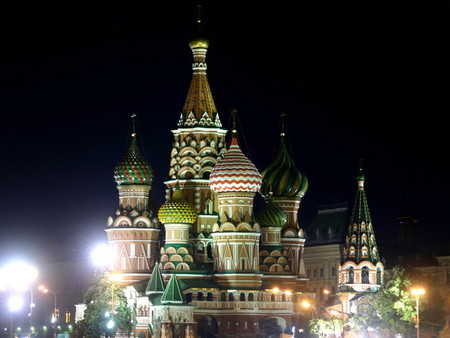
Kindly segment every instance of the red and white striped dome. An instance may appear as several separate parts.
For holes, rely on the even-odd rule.
[[[238,144],[237,139],[233,136],[230,147],[225,157],[216,164],[210,175],[210,187],[212,191],[219,192],[258,192],[262,184],[261,175],[255,166],[242,152]]]

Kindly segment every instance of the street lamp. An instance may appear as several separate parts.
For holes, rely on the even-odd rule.
[[[324,308],[315,304],[311,304],[308,300],[303,300],[301,304],[303,305],[301,306],[307,309],[307,308],[311,307],[312,314],[313,316],[314,307],[321,310],[327,315],[330,320],[332,324],[333,330],[333,336],[336,337],[336,330],[334,320],[328,311]]]
[[[0,269],[0,289],[6,290],[4,289],[14,290],[22,292],[29,289],[30,293],[30,310],[29,314],[30,326],[31,328],[33,326],[32,315],[35,304],[33,302],[33,293],[32,289],[30,285],[37,278],[38,272],[36,268],[24,262],[20,261],[13,261],[8,264]]]
[[[8,306],[10,311],[10,337],[12,338],[13,336],[13,313],[18,311],[22,308],[23,304],[23,299],[20,297],[16,295],[12,295],[8,302]]]
[[[419,305],[420,297],[425,294],[425,290],[422,288],[415,288],[411,289],[411,294],[415,296],[416,300],[416,315],[417,319],[416,322],[417,334],[417,338],[420,338],[420,328],[419,309]]]
[[[97,246],[96,246],[91,253],[91,259],[94,265],[98,267],[104,268],[111,267],[112,261],[112,255],[111,248],[106,244],[101,244]]]
[[[54,305],[53,314],[51,320],[51,324],[52,322],[54,336],[56,337],[56,331],[57,313],[57,296],[55,290],[52,290],[51,294],[54,296]],[[39,291],[45,294],[49,293],[50,291],[48,288],[43,285],[40,285],[38,288]]]

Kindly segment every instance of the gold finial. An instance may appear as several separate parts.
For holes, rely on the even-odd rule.
[[[282,113],[280,114],[281,122],[281,129],[280,136],[283,137],[285,136],[284,128],[285,126],[284,121],[285,123],[285,117],[288,116],[284,113]]]
[[[136,132],[135,119],[137,115],[135,114],[137,113],[133,113],[131,116],[132,120],[132,131],[131,135],[134,140],[136,137]]]
[[[237,111],[234,107],[232,111],[231,110],[232,120],[232,133],[235,134],[237,133],[236,124],[236,115]]]
[[[201,24],[202,21],[201,17],[202,11],[201,13],[202,7],[202,6],[203,5],[199,4],[197,6],[198,11],[198,15],[197,22],[199,24]]]

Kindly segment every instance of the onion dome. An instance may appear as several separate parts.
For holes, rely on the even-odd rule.
[[[215,166],[210,175],[210,187],[213,192],[258,192],[262,183],[260,174],[255,166],[242,152],[238,144],[236,136],[233,135],[230,147],[226,155]]]
[[[284,134],[282,134],[281,144],[277,155],[274,161],[262,173],[262,181],[261,194],[264,196],[268,196],[269,192],[273,192],[273,197],[303,197],[307,191],[308,185],[308,179],[299,170],[293,161],[286,148],[284,140]]]
[[[198,215],[192,204],[187,201],[182,195],[181,191],[177,185],[176,190],[175,190],[171,199],[159,208],[158,217],[161,223],[166,224],[170,223],[174,223],[193,224],[196,220]]]
[[[151,185],[153,177],[153,170],[137,146],[136,133],[134,130],[134,119],[135,115],[133,115],[133,128],[131,144],[127,152],[115,168],[114,173],[115,181],[117,185]]]
[[[267,200],[265,205],[261,212],[256,216],[256,221],[263,227],[283,227],[287,220],[287,215],[273,202],[273,198],[270,196]]]

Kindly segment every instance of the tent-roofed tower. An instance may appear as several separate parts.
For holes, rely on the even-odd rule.
[[[186,99],[180,116],[177,129],[173,130],[174,139],[170,162],[169,179],[165,183],[167,187],[165,200],[169,201],[177,183],[185,199],[190,202],[198,213],[198,217],[191,230],[191,237],[194,248],[194,256],[196,261],[211,261],[206,252],[210,249],[211,241],[209,234],[213,225],[217,220],[217,205],[209,187],[209,176],[215,165],[223,156],[226,152],[225,138],[226,130],[222,126],[208,81],[207,74],[206,56],[209,45],[209,41],[205,34],[201,14],[199,13],[196,34],[189,44],[193,54],[193,75]]]
[[[362,164],[362,159],[360,163],[359,173],[357,177],[357,191],[344,245],[339,272],[339,280],[341,295],[345,295],[345,292],[352,293],[376,291],[381,286],[384,268],[380,258],[377,246],[366,194],[364,186],[365,180]]]
[[[151,197],[151,191],[153,176],[153,170],[139,148],[137,142],[137,135],[135,125],[136,114],[132,114],[132,127],[130,147],[115,168],[114,175],[119,193],[119,206],[114,215],[108,218],[106,230],[108,241],[113,253],[111,270],[115,273],[121,275],[121,284],[127,284],[137,282],[149,277],[157,258],[159,242],[160,224],[153,209],[153,205]]]

